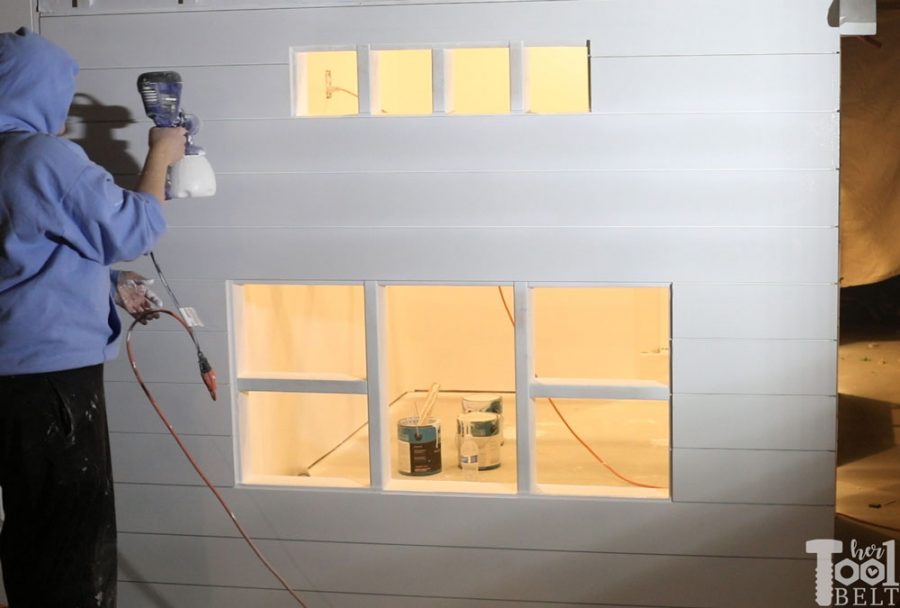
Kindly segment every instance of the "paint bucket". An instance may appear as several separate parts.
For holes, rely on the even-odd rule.
[[[441,457],[440,422],[437,418],[429,417],[419,424],[419,418],[415,416],[401,419],[398,423],[398,469],[400,474],[412,476],[425,476],[440,473],[442,469]]]
[[[500,443],[502,446],[504,442],[503,431],[503,419],[502,415],[503,409],[502,400],[502,396],[498,394],[486,393],[474,393],[463,396],[462,401],[462,409],[464,413],[473,412],[493,412],[500,416]]]
[[[470,433],[478,446],[478,452],[479,470],[490,470],[500,467],[501,425],[501,417],[498,413],[477,411],[464,413],[458,416],[457,423],[457,442],[458,462],[459,464],[459,452],[464,436],[466,427],[470,428]]]

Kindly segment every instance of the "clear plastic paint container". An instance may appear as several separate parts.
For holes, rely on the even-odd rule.
[[[500,438],[501,419],[499,415],[493,412],[485,412],[478,411],[459,414],[457,421],[457,441],[458,463],[462,468],[462,459],[461,450],[467,429],[478,446],[478,469],[484,471],[498,468],[501,463],[500,456],[501,436]]]
[[[484,393],[465,394],[462,398],[462,410],[464,413],[469,412],[493,412],[502,415],[503,410],[502,401],[502,396],[498,394]]]
[[[416,476],[425,476],[440,473],[442,469],[441,455],[440,422],[436,417],[429,417],[420,422],[417,416],[400,419],[398,423],[398,472],[403,475]]]

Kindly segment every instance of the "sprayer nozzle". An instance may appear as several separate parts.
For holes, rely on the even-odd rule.
[[[202,381],[208,390],[211,397],[214,402],[217,398],[217,378],[214,370],[203,353],[198,351],[198,360]]]

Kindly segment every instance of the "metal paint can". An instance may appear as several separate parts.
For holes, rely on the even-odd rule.
[[[470,429],[470,433],[477,444],[479,449],[478,459],[479,463],[479,470],[490,470],[500,467],[501,425],[501,417],[498,413],[477,411],[464,413],[457,417],[457,452],[459,464],[459,452],[467,425]]]
[[[503,410],[502,399],[502,395],[489,393],[475,393],[464,395],[462,399],[462,409],[464,413],[471,412],[492,412],[500,415],[500,443],[502,446],[504,442],[503,431],[503,421],[502,414]]]
[[[407,417],[398,421],[398,469],[400,474],[412,476],[425,476],[440,473],[442,469],[440,431],[440,422],[437,418],[429,417],[420,424],[418,417]]]

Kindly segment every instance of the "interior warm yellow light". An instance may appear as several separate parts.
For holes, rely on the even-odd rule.
[[[293,57],[294,81],[294,116],[331,116],[354,115],[359,113],[358,94],[357,57],[356,51],[324,51],[320,52],[294,52]]]
[[[240,287],[239,305],[241,312],[237,335],[239,373],[246,375],[286,373],[315,374],[319,376],[365,378],[366,372],[363,290],[361,286],[341,285],[246,284]]]
[[[669,383],[670,300],[668,287],[604,287],[600,288],[534,288],[533,293],[534,323],[534,355],[535,375],[544,378],[571,378],[652,380],[665,384]]]
[[[243,436],[243,468],[246,478],[252,483],[260,483],[270,476],[305,478],[314,478],[325,485],[342,485],[335,480],[350,480],[355,485],[369,485],[368,434],[366,426],[368,419],[366,395],[262,392],[246,392],[240,396]]]
[[[526,47],[526,68],[525,72],[526,102],[526,111],[533,113],[581,113],[589,111],[589,73],[587,48],[583,46],[576,47]]]
[[[415,49],[413,50],[395,50],[375,51],[372,55],[372,80],[373,84],[372,115],[416,115],[431,114],[433,109],[432,92],[432,60],[431,51],[427,49]]]
[[[667,401],[568,399],[536,399],[535,403],[536,447],[535,461],[538,484],[569,486],[568,491],[590,495],[602,495],[609,492],[608,487],[629,487],[635,490],[642,488],[664,496],[669,486],[669,405]],[[548,486],[544,491],[551,493],[559,492]],[[590,446],[593,454],[585,448],[581,441]],[[601,463],[594,453],[603,458]]]
[[[448,113],[457,114],[501,114],[510,112],[510,72],[509,49],[505,47],[499,48],[476,48],[452,49],[447,52]]]
[[[542,493],[559,495],[668,497],[670,455],[669,400],[670,291],[668,287],[532,286],[526,306],[534,337],[523,355],[534,360],[534,384],[549,396],[532,399],[535,429],[532,441],[537,483]],[[516,309],[512,285],[385,285],[378,330],[383,340],[378,358],[382,400],[387,416],[387,445],[381,446],[390,462],[389,490],[408,491],[515,493],[517,480]],[[243,284],[234,286],[235,346],[239,382],[254,382],[238,395],[243,479],[250,484],[366,487],[369,479],[369,437],[366,375],[365,296],[362,285]],[[466,396],[474,393],[500,395],[499,446],[489,439],[492,466],[471,477],[458,466],[461,448],[459,426]],[[427,408],[439,434],[431,453],[440,453],[440,466],[432,456],[427,471],[410,471],[411,442],[399,432]],[[570,395],[608,381],[632,385],[636,392],[658,388],[656,395],[614,399]],[[437,382],[441,389],[435,402],[426,406],[426,390]]]

